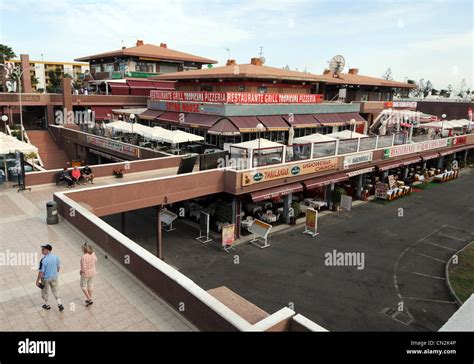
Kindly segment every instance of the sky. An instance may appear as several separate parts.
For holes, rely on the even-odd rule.
[[[118,49],[123,45],[132,47],[138,38],[152,44],[167,43],[169,48],[217,60],[221,66],[230,57],[240,63],[249,63],[250,58],[259,56],[261,49],[267,65],[280,68],[288,65],[291,69],[321,74],[333,56],[340,54],[345,57],[347,67],[357,67],[362,75],[380,77],[390,66],[395,81],[429,79],[436,89],[446,88],[450,83],[456,91],[464,78],[468,87],[473,88],[474,60],[474,0],[433,0],[411,1],[385,0],[336,0],[328,1],[306,0],[126,0],[0,0],[0,43],[11,46],[16,54],[29,53],[30,59],[54,61],[71,61],[75,58]]]

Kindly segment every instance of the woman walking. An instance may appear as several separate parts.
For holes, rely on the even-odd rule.
[[[83,255],[80,261],[80,273],[81,277],[80,281],[80,285],[86,297],[86,306],[89,306],[93,304],[92,295],[94,279],[96,275],[96,264],[97,258],[91,245],[86,242],[82,246]]]

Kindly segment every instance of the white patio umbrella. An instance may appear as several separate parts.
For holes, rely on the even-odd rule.
[[[309,143],[315,143],[333,141],[337,139],[323,134],[317,133],[314,134],[308,135],[301,137],[296,138],[294,139],[294,143],[302,143],[300,144]]]
[[[355,132],[348,130],[344,130],[342,131],[336,132],[329,134],[326,135],[329,137],[331,137],[339,139],[347,139],[360,138],[364,138],[368,137],[367,135]]]
[[[38,148],[33,145],[19,140],[15,137],[10,136],[0,132],[0,155],[3,155],[3,159],[5,174],[8,181],[8,174],[6,160],[6,155],[19,151],[23,153],[29,153],[33,152],[38,153]]]
[[[123,132],[130,133],[132,129],[132,125],[131,124],[124,121],[118,120],[116,121],[115,121],[105,124],[105,128],[107,129],[111,129],[114,131],[119,131]]]

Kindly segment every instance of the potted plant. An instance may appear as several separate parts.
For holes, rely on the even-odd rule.
[[[123,177],[125,170],[121,168],[117,168],[119,169],[114,169],[113,172],[113,176],[114,174],[116,178],[123,178]]]
[[[335,188],[331,193],[331,197],[333,208],[332,206],[333,211],[338,211],[339,205],[340,205],[341,195],[346,194],[346,191],[341,187],[335,187]]]

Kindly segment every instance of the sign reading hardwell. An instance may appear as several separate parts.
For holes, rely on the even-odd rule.
[[[129,155],[134,157],[139,158],[140,154],[140,149],[131,145],[120,142],[114,140],[102,138],[97,137],[88,135],[87,138],[87,143],[98,147],[114,151],[123,154]]]
[[[253,184],[291,177],[326,171],[333,170],[337,168],[338,161],[337,157],[328,159],[311,161],[296,163],[298,164],[285,165],[278,167],[273,167],[261,168],[247,172],[242,173],[242,186],[252,185]]]
[[[442,148],[448,146],[448,139],[438,139],[434,140],[413,144],[407,144],[385,149],[384,152],[384,158],[391,158],[409,154],[423,152],[428,150]]]
[[[269,93],[247,92],[225,92],[171,91],[150,90],[150,99],[153,101],[173,101],[192,102],[215,103],[238,104],[286,104],[291,103],[308,104],[321,103],[323,100],[323,95],[317,94],[283,94]]]

